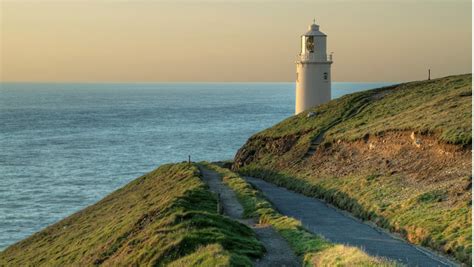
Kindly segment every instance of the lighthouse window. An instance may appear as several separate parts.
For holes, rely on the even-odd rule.
[[[322,75],[324,76],[324,80],[328,80],[328,73],[326,72]]]
[[[306,50],[311,53],[315,52],[314,51],[314,37],[312,36],[307,36],[306,39]]]

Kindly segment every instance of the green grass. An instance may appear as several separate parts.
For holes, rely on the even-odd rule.
[[[413,82],[347,95],[310,110],[318,115],[308,118],[306,112],[289,118],[251,137],[236,155],[233,168],[240,173],[260,178],[309,196],[323,199],[342,209],[349,211],[359,218],[372,221],[382,227],[398,233],[409,241],[441,252],[463,263],[470,265],[472,256],[471,183],[470,169],[472,164],[469,153],[472,145],[471,78],[469,74],[453,76],[427,81]],[[433,139],[420,149],[411,144],[403,145],[412,131],[422,138]],[[312,142],[320,133],[325,133],[315,155],[308,157],[307,152]],[[380,141],[375,150],[366,149],[373,140]],[[360,164],[356,164],[352,159],[360,159]]]
[[[395,263],[379,258],[369,256],[364,252],[357,248],[343,245],[335,245],[320,236],[313,234],[302,227],[301,222],[293,218],[285,216],[277,212],[258,190],[255,189],[249,184],[239,175],[229,170],[213,164],[202,162],[201,165],[206,168],[214,170],[222,176],[223,182],[229,186],[236,194],[239,201],[242,205],[244,209],[244,216],[248,218],[254,217],[259,219],[260,223],[272,225],[287,241],[296,254],[302,258],[305,266],[398,266]]]
[[[97,203],[68,217],[61,221],[9,247],[0,254],[0,266],[82,266],[105,265],[111,266],[120,265],[146,265],[161,266],[169,264],[176,266],[190,265],[209,266],[251,266],[251,257],[260,257],[265,250],[250,228],[216,213],[217,207],[216,198],[200,179],[198,170],[195,166],[182,163],[165,165],[137,179],[120,189],[112,193]]]
[[[435,133],[442,142],[465,145],[471,143],[472,138],[471,134],[472,130],[471,122],[472,118],[471,109],[471,74],[448,77],[427,81],[413,82],[347,95],[287,119],[276,125],[257,134],[260,137],[268,137],[272,138],[293,135],[309,134],[314,137],[323,130],[327,129],[336,121],[336,125],[326,133],[326,140],[355,140],[363,138],[367,134],[374,135],[389,131],[396,131],[411,130],[424,133]],[[307,112],[316,112],[317,116],[307,118]]]

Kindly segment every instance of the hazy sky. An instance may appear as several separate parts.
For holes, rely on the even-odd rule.
[[[471,0],[423,1],[410,0],[388,1],[230,1],[164,1],[142,0],[119,1],[107,0],[1,0],[1,28],[0,81],[77,81],[81,82],[164,81],[295,81],[295,59],[300,47],[299,38],[314,18],[328,37],[328,52],[334,52],[333,81],[403,81],[425,79],[429,67],[435,77],[471,72]]]

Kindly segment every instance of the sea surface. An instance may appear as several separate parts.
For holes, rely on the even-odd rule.
[[[95,202],[133,179],[150,171],[163,163],[185,161],[190,154],[193,161],[206,160],[210,161],[232,159],[236,151],[252,135],[294,114],[294,83],[114,83],[100,84],[84,83],[80,84],[14,83],[2,83],[0,87],[0,250],[17,241]],[[390,83],[337,83],[333,84],[333,99],[353,92],[389,85]]]

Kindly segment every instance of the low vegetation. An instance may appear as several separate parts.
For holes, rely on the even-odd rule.
[[[264,252],[264,248],[256,238],[252,230],[244,225],[217,214],[217,200],[200,179],[198,170],[195,166],[182,163],[165,165],[133,181],[124,187],[114,192],[97,203],[9,247],[0,254],[0,266],[85,266],[100,265],[113,266],[117,265],[188,266],[196,265],[205,266],[251,266],[251,257],[260,257]]]
[[[471,225],[472,207],[471,146],[472,142],[471,109],[471,75],[459,75],[429,81],[413,82],[348,95],[288,119],[251,137],[236,155],[233,168],[243,174],[258,177],[312,197],[320,198],[352,213],[361,219],[368,220],[399,234],[410,242],[442,252],[465,264],[470,265],[472,256]]]
[[[273,138],[299,134],[311,133],[313,138],[325,130],[325,141],[345,140],[350,141],[361,139],[368,134],[375,135],[390,131],[401,131],[408,130],[423,133],[434,133],[442,142],[465,145],[471,144],[472,136],[471,111],[472,89],[471,74],[454,76],[426,81],[412,82],[346,95],[334,101],[329,102],[313,109],[291,117],[272,127],[261,132],[257,136]],[[312,111],[316,116],[307,116]]]
[[[315,254],[312,258],[311,264],[314,266],[362,266],[366,267],[375,266],[401,266],[390,263],[384,262],[380,260],[374,260],[374,258],[369,256],[358,248],[345,246],[346,245],[335,245],[321,252]]]
[[[300,221],[290,217],[284,216],[277,212],[258,190],[255,189],[249,184],[239,175],[229,170],[216,165],[203,162],[202,166],[217,172],[222,176],[223,182],[229,186],[236,194],[239,201],[244,208],[244,216],[249,218],[254,217],[258,218],[261,224],[270,224],[286,239],[290,246],[298,256],[302,257],[305,266],[397,266],[395,263],[379,258],[369,256],[364,252],[357,248],[343,245],[334,245],[322,237],[309,232],[303,228]]]

